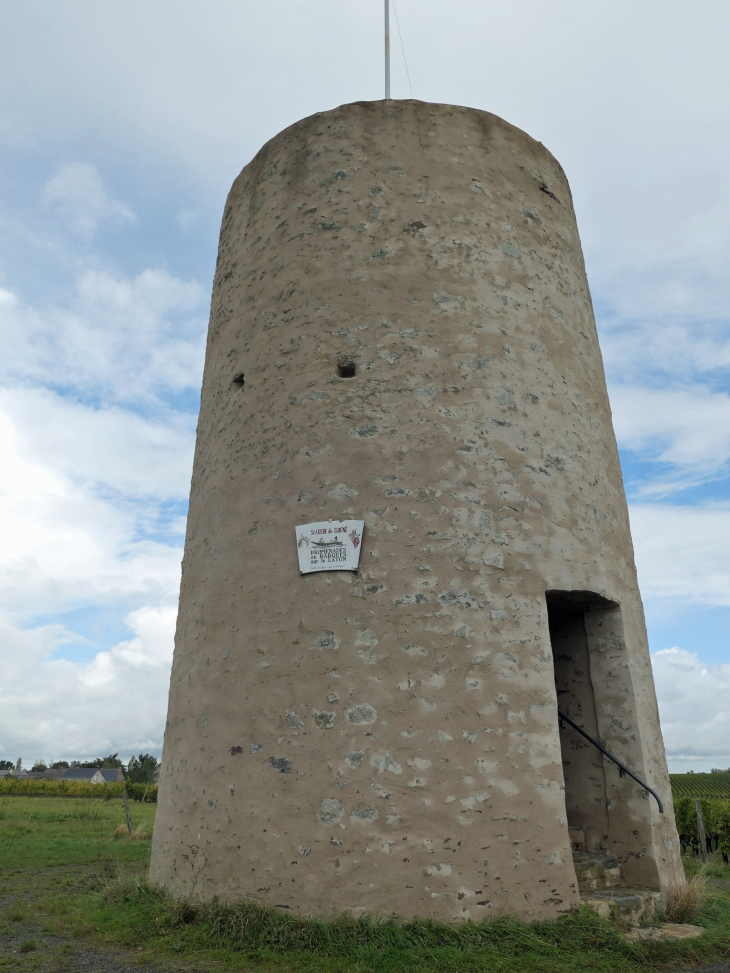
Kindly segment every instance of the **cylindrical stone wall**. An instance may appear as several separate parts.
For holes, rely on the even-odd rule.
[[[368,913],[476,919],[505,910],[528,917],[554,917],[579,903],[567,820],[571,813],[590,841],[620,858],[627,882],[664,890],[678,877],[678,847],[621,475],[597,336],[570,191],[561,167],[541,144],[492,114],[453,106],[393,101],[351,104],[301,121],[269,141],[235,181],[225,209],[214,285],[150,880],[177,895],[256,901],[306,914]],[[559,680],[575,694],[572,712],[662,794],[667,813],[604,758],[562,763],[546,591],[586,607],[579,650],[588,661],[573,680],[570,632],[563,641]],[[359,573],[299,574],[294,526],[329,519],[360,518],[366,522]],[[600,788],[582,793],[579,771],[602,763]],[[340,362],[356,362],[355,376],[339,378]]]

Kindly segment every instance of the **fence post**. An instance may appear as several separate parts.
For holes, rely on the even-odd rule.
[[[708,856],[703,817],[700,798],[697,798],[695,802],[696,808],[698,839],[700,847],[700,853],[704,862],[708,862]]]
[[[132,826],[131,814],[130,812],[126,790],[126,786],[123,786],[122,794],[125,810],[128,830],[131,837],[133,829]],[[704,836],[704,829],[702,833]]]

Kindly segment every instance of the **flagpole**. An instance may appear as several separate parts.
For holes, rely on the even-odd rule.
[[[385,99],[389,100],[391,97],[390,72],[390,37],[389,12],[390,0],[384,0],[385,46]]]

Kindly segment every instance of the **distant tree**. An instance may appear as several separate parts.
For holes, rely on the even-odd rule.
[[[0,760],[0,770],[10,770],[14,769],[14,765],[12,761],[6,760]]]
[[[118,757],[118,753],[114,753],[114,754],[104,757],[99,765],[100,767],[105,769],[116,768],[120,768],[123,766],[123,762]]]
[[[98,757],[93,760],[89,759],[82,761],[72,761],[71,767],[90,768],[115,768],[124,766],[122,762],[118,757],[118,754],[116,753],[103,758]]]
[[[31,767],[31,772],[45,772],[48,768],[46,764],[42,761],[38,761]]]
[[[57,761],[52,764],[52,769],[68,769],[70,765],[69,765],[68,761],[63,760]]]
[[[132,782],[139,783],[151,783],[160,765],[159,761],[151,754],[147,753],[145,754],[140,754],[139,757],[132,756],[128,764],[127,771],[127,776]]]
[[[19,757],[17,760],[16,765],[15,767],[16,771],[20,771],[22,768],[22,758]]]

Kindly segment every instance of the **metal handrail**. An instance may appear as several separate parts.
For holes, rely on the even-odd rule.
[[[663,804],[657,792],[642,780],[624,764],[604,747],[568,717],[559,711],[558,712],[559,719],[566,722],[611,760],[624,772],[630,776],[656,799],[660,813],[664,813]]]

